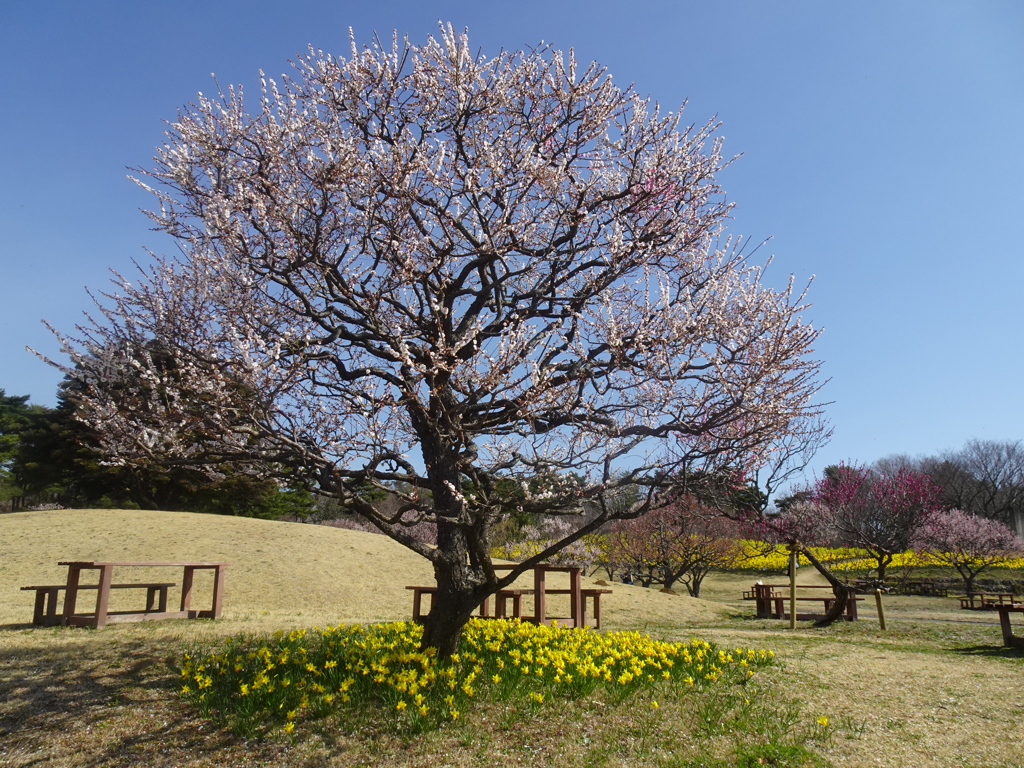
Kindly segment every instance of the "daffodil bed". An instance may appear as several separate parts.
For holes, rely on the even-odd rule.
[[[788,568],[789,556],[788,548],[784,546],[769,547],[760,542],[752,541],[742,541],[744,555],[738,562],[739,567],[745,570],[758,570],[783,571]],[[865,550],[847,547],[810,547],[811,552],[834,572],[867,571],[877,566],[875,559],[868,556]],[[946,567],[944,561],[928,553],[909,550],[894,555],[890,567],[894,569],[905,569],[929,566]],[[1001,567],[1016,569],[1024,568],[1024,558],[1007,558],[997,563]],[[810,563],[801,554],[798,561],[802,566]]]
[[[635,632],[601,633],[589,630],[541,626],[510,620],[471,620],[464,631],[459,653],[444,662],[418,650],[422,629],[418,624],[402,622],[366,626],[350,625],[275,633],[272,637],[243,636],[228,638],[219,650],[185,652],[181,669],[181,694],[204,714],[243,733],[280,728],[291,734],[297,721],[375,705],[398,730],[419,731],[459,717],[477,701],[517,699],[531,707],[553,698],[576,698],[601,693],[616,701],[640,691],[666,685],[675,689],[746,682],[759,669],[775,662],[772,651],[746,649],[720,650],[702,639],[683,643],[661,642]]]

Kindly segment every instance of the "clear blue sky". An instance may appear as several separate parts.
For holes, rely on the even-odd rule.
[[[24,351],[26,345],[54,355],[58,347],[39,320],[70,330],[91,304],[83,288],[105,289],[109,269],[130,270],[131,260],[168,247],[139,212],[149,197],[126,179],[126,166],[147,166],[167,120],[199,91],[211,92],[211,72],[222,84],[243,83],[255,96],[258,70],[277,75],[309,45],[347,55],[350,25],[360,42],[395,29],[421,43],[441,19],[469,27],[471,42],[489,54],[545,42],[606,65],[619,84],[632,83],[671,110],[687,99],[691,122],[720,117],[727,152],[744,155],[720,177],[736,207],[731,232],[771,241],[775,281],[815,276],[808,317],[826,330],[819,345],[835,437],[813,462],[816,468],[842,460],[869,462],[891,453],[932,453],[961,446],[968,438],[1024,439],[1024,301],[1024,2],[1017,0],[705,1],[628,2],[557,0],[514,2],[180,0],[174,3],[0,0],[0,356],[0,389],[52,406],[60,375]]]

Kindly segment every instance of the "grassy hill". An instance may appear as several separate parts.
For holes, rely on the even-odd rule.
[[[178,512],[106,510],[54,510],[0,514],[0,625],[13,626],[30,622],[34,593],[20,591],[20,586],[64,583],[67,570],[56,563],[69,560],[175,561],[226,561],[232,563],[226,574],[223,625],[244,624],[247,631],[260,626],[270,628],[405,619],[411,615],[411,595],[405,585],[433,584],[432,568],[426,560],[382,535],[314,525]],[[698,626],[729,611],[716,603],[665,594],[635,586],[615,584],[614,592],[602,601],[603,617],[608,626],[628,627],[665,622]],[[119,569],[115,574],[116,580],[175,581],[181,574],[170,569]],[[210,574],[198,573],[195,606],[204,607]],[[114,591],[110,597],[125,607],[139,603],[140,595]],[[169,601],[178,599],[173,589]]]

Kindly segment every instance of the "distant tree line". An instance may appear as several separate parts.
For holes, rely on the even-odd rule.
[[[915,497],[919,503],[913,508],[922,514],[929,509],[959,510],[968,514],[998,522],[1024,536],[1024,442],[973,439],[958,450],[922,457],[894,454],[878,460],[872,466],[836,465],[827,467],[818,481],[777,500],[776,504],[782,513],[790,512],[791,526],[799,516],[802,525],[819,528],[815,534],[804,531],[804,538],[821,539],[830,521],[820,515],[821,507],[845,511],[839,518],[831,521],[833,532],[837,526],[855,540],[860,534],[854,529],[871,532],[888,527],[908,528],[905,522],[881,520],[886,515],[915,519],[921,515],[908,515],[895,501]],[[888,494],[894,503],[887,503],[878,498]],[[815,502],[816,507],[799,509],[808,502]]]
[[[67,379],[59,388],[56,409],[29,403],[29,396],[9,396],[0,388],[0,510],[53,504],[68,507],[161,509],[203,512],[272,519],[284,517],[308,518],[314,511],[314,498],[296,482],[292,488],[279,480],[248,473],[245,467],[223,465],[208,473],[187,467],[162,464],[158,461],[120,465],[105,462],[97,432],[74,418],[76,399],[73,385]]]
[[[893,455],[877,461],[873,467],[878,471],[891,474],[901,467],[925,474],[939,487],[941,505],[948,509],[956,509],[1002,523],[1024,537],[1024,441],[1002,441],[973,439],[967,442],[963,448],[931,456],[913,458],[903,455]]]

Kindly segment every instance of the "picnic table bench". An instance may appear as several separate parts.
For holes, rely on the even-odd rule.
[[[51,626],[63,624],[63,613],[58,615],[57,610],[59,592],[67,589],[67,584],[62,585],[40,585],[20,587],[23,591],[34,590],[36,594],[33,624],[41,626]],[[147,589],[145,613],[166,611],[168,588],[176,586],[175,582],[111,584],[109,589]],[[99,585],[85,585],[79,584],[77,590],[99,589]]]
[[[785,604],[790,599],[788,593],[791,585],[754,584],[750,591],[743,591],[743,599],[756,600],[756,618],[788,619],[789,615],[785,609]],[[823,602],[823,613],[828,611],[836,599],[833,594],[828,596],[814,596],[798,595],[795,600],[802,602]],[[843,618],[848,621],[858,620],[856,603],[864,600],[851,594],[848,600]],[[797,589],[833,589],[828,585],[797,585]],[[799,614],[795,615],[798,620],[810,620],[818,618],[824,614]]]
[[[1021,605],[1024,601],[1015,597],[1014,593],[974,592],[969,592],[966,597],[960,598],[960,609],[986,610],[992,610],[1004,605],[1012,606],[1015,605]]]
[[[587,602],[591,603],[595,628],[601,628],[601,595],[612,593],[610,589],[581,588],[581,569],[577,567],[540,564],[533,569],[534,588],[508,588],[499,590],[494,594],[495,602],[494,618],[510,618],[535,623],[552,624],[556,622],[561,626],[582,627],[588,624]],[[413,621],[422,622],[426,614],[423,610],[422,595],[429,595],[432,601],[438,590],[436,586],[405,586],[413,592]],[[547,599],[548,595],[568,595],[570,606],[569,617],[547,616]],[[552,572],[565,572],[569,574],[570,582],[569,588],[548,588],[547,575]],[[527,595],[534,596],[534,614],[524,616],[522,612],[522,598]],[[479,616],[490,618],[490,597],[485,597],[479,607]],[[512,570],[515,565],[494,565],[495,570]]]
[[[69,561],[60,561],[59,565],[68,567],[67,581],[61,585],[24,586],[22,590],[35,590],[36,596],[33,623],[39,625],[90,626],[99,629],[108,623],[181,618],[220,618],[222,610],[224,570],[231,563],[217,562]],[[168,610],[168,589],[179,584],[175,582],[113,583],[113,572],[115,567],[171,567],[182,568],[180,610],[174,611]],[[144,610],[113,611],[109,609],[110,592],[115,589],[147,589],[146,606]],[[214,570],[212,604],[209,609],[195,610],[190,607],[193,594],[194,575],[197,570]],[[90,612],[78,612],[78,593],[84,590],[96,590],[95,608]],[[97,584],[81,584],[81,573],[85,570],[99,570],[99,578]],[[60,591],[65,592],[63,609],[58,612],[57,605]]]
[[[898,589],[901,594],[926,596],[947,597],[948,593],[947,588],[930,581],[908,581],[898,585]]]
[[[905,595],[914,595],[944,597],[948,597],[948,589],[931,581],[903,581],[888,585],[883,581],[868,579],[849,580],[848,584],[861,594],[873,593],[877,588],[887,592],[895,592]]]

